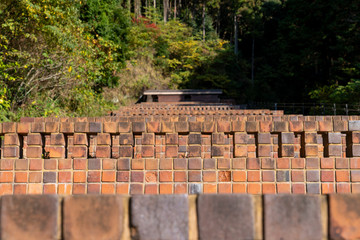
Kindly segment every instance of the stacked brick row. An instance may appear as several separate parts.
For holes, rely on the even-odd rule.
[[[130,197],[122,195],[104,196],[95,195],[91,196],[87,195],[60,197],[56,195],[32,195],[4,196],[0,198],[0,239],[7,239],[117,239],[126,240],[135,239],[143,240],[154,239],[164,240],[173,239],[197,239],[216,240],[221,239],[228,240],[237,239],[241,240],[256,239],[291,239],[295,240],[310,239],[360,239],[360,209],[357,204],[360,200],[360,195],[262,195],[235,195],[203,195],[193,196],[179,195],[145,196],[137,195]]]
[[[158,122],[36,122],[0,123],[1,145],[0,174],[0,194],[47,193],[70,194],[101,193],[106,194],[132,194],[237,193],[251,193],[255,194],[268,193],[355,193],[360,192],[360,121],[352,120],[347,121],[340,118],[331,118],[332,121],[227,121],[172,122],[170,121]]]
[[[185,116],[180,114],[155,116],[153,115],[145,116],[133,116],[129,117],[125,116],[88,117],[65,117],[61,118],[51,117],[36,117],[38,118],[27,117],[21,118],[20,122],[27,122],[31,123],[36,122],[94,122],[100,123],[117,122],[190,122],[202,122],[225,121],[243,121],[247,122],[256,121],[268,121],[272,122],[279,121],[303,121],[301,122],[310,121],[327,121],[335,122],[360,120],[360,116],[313,116],[291,115],[284,115],[280,116],[270,115],[259,115],[255,116],[237,115],[231,115],[227,113],[223,115],[219,115],[209,114]]]
[[[239,106],[223,105],[186,105],[188,106],[173,104],[160,104],[141,104],[135,105],[128,107],[122,107],[118,110],[111,113],[111,115],[116,116],[135,116],[158,115],[187,115],[191,116],[198,115],[274,115],[279,116],[283,115],[283,111],[274,111],[266,109],[261,109],[257,110],[251,109],[239,109]]]

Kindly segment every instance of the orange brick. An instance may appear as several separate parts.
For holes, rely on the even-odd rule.
[[[145,187],[145,194],[158,194],[158,185],[156,184],[146,184]]]
[[[330,182],[334,181],[334,171],[321,171],[321,181],[324,182]]]
[[[206,182],[216,182],[216,172],[214,171],[204,171],[203,174],[203,181]]]
[[[172,170],[173,164],[173,159],[160,159],[160,169],[163,170]]]
[[[231,172],[229,171],[219,171],[218,174],[218,181],[223,182],[230,182],[231,180]]]
[[[101,187],[101,193],[104,194],[115,194],[115,185],[113,184],[102,184]]]
[[[0,184],[0,195],[12,194],[13,192],[13,188],[12,184],[8,184],[2,183],[4,184]]]
[[[72,178],[71,177],[71,172],[59,172],[58,175],[58,182],[61,183],[71,183]]]
[[[56,191],[56,185],[54,184],[46,184],[48,185],[44,185],[43,188],[43,193],[46,194],[54,194],[58,193]]]
[[[334,158],[321,158],[320,164],[321,162],[321,168],[324,169],[333,169],[335,167],[335,163]]]
[[[277,183],[277,192],[280,193],[291,193],[290,183]]]
[[[147,159],[146,158],[145,163],[146,170],[157,170],[158,168],[158,159]]]
[[[215,184],[210,184],[204,183],[203,187],[204,189],[203,188],[204,193],[217,193],[217,185]]]
[[[233,174],[233,181],[236,182],[245,182],[246,180],[246,171],[233,171],[232,176]]]
[[[13,182],[13,173],[11,172],[0,172],[0,183],[9,183]]]
[[[262,193],[265,194],[275,194],[276,192],[276,188],[275,183],[263,183],[262,186]]]
[[[41,183],[40,184],[36,183],[32,184],[29,184],[28,187],[28,193],[31,194],[42,194],[43,192],[43,187]]]
[[[119,183],[121,184],[117,184],[116,187],[116,193],[119,194],[129,194],[129,184],[125,183]]]
[[[116,171],[103,171],[102,174],[102,181],[105,182],[115,182],[116,178]]]
[[[157,182],[158,175],[157,171],[149,171],[145,173],[145,181],[148,182]]]
[[[74,170],[85,170],[86,168],[87,163],[87,159],[74,159]]]
[[[289,169],[290,167],[290,159],[288,158],[278,158],[277,161],[277,168],[280,169]]]
[[[14,166],[14,159],[1,159],[0,164],[0,170],[13,170]]]
[[[115,170],[116,168],[116,159],[103,159],[102,162],[102,166],[103,170]]]
[[[172,184],[160,184],[160,188],[159,190],[160,194],[172,194],[172,190],[173,188]]]
[[[244,183],[234,183],[233,186],[233,193],[246,193],[246,184]]]
[[[80,171],[82,172],[74,172],[73,175],[73,179],[74,183],[85,183],[87,178],[86,173],[85,171]]]
[[[335,193],[335,187],[334,183],[322,183],[322,194],[328,194]]]
[[[337,183],[336,186],[336,192],[339,193],[351,193],[350,183]]]
[[[186,182],[187,178],[187,176],[186,171],[175,171],[174,174],[174,182]]]
[[[259,183],[248,183],[247,190],[248,194],[261,194],[261,184]]]
[[[249,182],[259,182],[260,180],[260,171],[248,171],[247,173],[247,177]]]
[[[28,173],[26,172],[15,172],[15,182],[18,183],[27,183],[28,181]]]
[[[159,181],[162,182],[171,182],[172,180],[172,171],[160,171],[159,176]]]
[[[227,184],[219,183],[218,185],[218,189],[219,193],[231,193],[232,191],[232,184]]]
[[[73,184],[73,192],[71,193],[76,194],[85,194],[86,192],[86,185],[84,184]]]
[[[42,173],[40,172],[30,172],[29,175],[29,183],[40,183],[42,180]]]
[[[97,183],[88,183],[87,186],[87,194],[100,194],[101,184]]]
[[[292,193],[297,194],[305,194],[306,192],[305,188],[305,184],[303,183],[297,183],[295,184],[296,183],[292,184]]]
[[[14,186],[14,190],[13,194],[26,194],[27,186],[27,184],[15,184]],[[1,185],[0,188],[1,190]]]
[[[177,194],[187,194],[187,184],[182,183],[178,183],[174,185],[174,193]]]
[[[338,170],[340,171],[336,171],[336,181],[339,182],[349,182],[350,178],[350,176],[349,171],[343,170]]]
[[[58,162],[58,166],[59,170],[71,169],[72,168],[72,164],[71,159],[59,159]]]
[[[144,165],[145,165],[144,159],[132,159],[131,164],[131,168],[134,170],[142,170],[144,169]]]
[[[299,168],[304,168],[305,166],[305,159],[303,158],[293,158],[292,161],[292,168],[301,169]]]
[[[58,184],[58,194],[64,194],[68,195],[72,194],[72,184]]]
[[[42,167],[43,159],[30,159],[30,163],[29,168],[31,170],[42,170]]]

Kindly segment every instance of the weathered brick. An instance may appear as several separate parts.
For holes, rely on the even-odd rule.
[[[118,133],[118,123],[114,122],[106,122],[104,123],[103,124],[103,129],[104,133]]]
[[[294,132],[302,132],[303,130],[303,122],[301,121],[289,121],[289,131]]]
[[[223,239],[256,239],[255,231],[255,209],[253,196],[249,195],[199,195],[197,203],[198,216],[199,236],[200,239],[214,240]]]
[[[16,195],[14,196],[3,196],[1,203],[1,229],[0,231],[2,239],[60,239],[60,233],[61,229],[60,224],[60,202],[57,196],[53,195]]]
[[[271,142],[271,134],[269,133],[259,133],[257,137],[257,140],[259,144],[270,144]]]
[[[59,123],[57,122],[46,122],[45,125],[45,132],[48,133],[54,133],[59,132]]]
[[[98,134],[97,135],[97,145],[110,145],[111,143],[111,135],[108,133],[100,133]]]
[[[88,143],[88,138],[86,133],[75,133],[74,135],[74,139],[73,141],[74,145],[86,145],[87,147]]]
[[[244,133],[235,133],[234,136],[235,134],[234,139],[234,143],[237,144],[247,144],[248,140],[248,134]]]
[[[217,121],[217,132],[231,132],[231,122],[227,121]]]
[[[65,139],[64,134],[60,133],[51,133],[50,140],[50,144],[53,145],[63,145],[64,147],[65,143]]]
[[[235,132],[244,132],[245,130],[245,122],[243,121],[232,121],[231,124],[232,124],[231,128],[232,126],[232,131]]]
[[[18,158],[19,156],[19,147],[17,146],[4,146],[2,152],[3,157],[6,158]]]
[[[98,122],[90,122],[89,125],[89,133],[101,133],[102,131],[102,123]]]
[[[52,158],[64,158],[65,156],[65,148],[62,146],[48,146],[50,147],[46,147],[45,150],[47,152],[49,152],[49,157]]]
[[[360,205],[359,207],[360,195],[337,194],[339,195],[329,195],[329,227],[330,239],[360,239]]]
[[[65,198],[64,203],[64,208],[63,233],[64,239],[120,239],[122,235],[125,219],[124,212],[124,197],[118,196],[84,195],[86,196],[73,196]]]
[[[5,134],[4,139],[4,145],[15,145],[19,146],[20,144],[19,138],[18,134]]]
[[[165,240],[170,239],[188,239],[188,228],[189,224],[188,215],[188,199],[186,195],[145,195],[141,196],[137,195],[132,197],[131,202],[131,225],[137,230],[132,233],[132,237],[136,239],[149,239],[149,235],[153,239]],[[158,216],[155,219],[154,216]]]
[[[15,133],[16,131],[16,129],[17,123],[5,122],[3,123],[2,124],[2,133],[6,134],[7,133]]]
[[[360,121],[356,120],[358,121],[349,121],[348,123],[348,127],[349,131],[360,131]]]
[[[60,125],[60,132],[65,133],[74,133],[74,123],[70,122],[61,122]]]
[[[215,123],[213,122],[206,122],[208,121],[202,123],[202,132],[205,133],[213,133],[215,129]]]
[[[161,126],[160,122],[147,122],[146,124],[146,128],[148,133],[157,133],[161,132]]]
[[[133,122],[132,125],[132,130],[134,133],[138,133],[145,132],[146,128],[145,122]]]
[[[259,128],[259,122],[249,121],[247,121],[246,124],[246,131],[249,132],[258,132]]]
[[[188,143],[191,144],[201,144],[201,134],[189,134],[188,139]]]
[[[322,224],[321,199],[319,196],[299,195],[264,195],[264,219],[265,223],[264,228],[264,238],[269,240],[276,239],[300,239],[298,240],[307,239],[322,239],[327,235],[323,231]]]
[[[174,123],[175,127],[175,131],[179,133],[188,133],[189,131],[189,126],[188,122],[176,122]]]
[[[118,129],[120,133],[127,133],[131,132],[132,126],[133,125],[129,122],[119,122],[118,125]]]
[[[331,144],[341,144],[341,133],[339,132],[329,132],[328,135],[328,142]]]
[[[282,132],[281,135],[281,140],[282,144],[294,144],[295,138],[294,133],[288,132],[290,133]]]
[[[95,156],[98,158],[110,158],[111,155],[111,151],[110,146],[99,146],[99,144],[96,148],[96,151]]]
[[[89,123],[87,122],[75,122],[74,125],[74,131],[76,132],[85,133],[89,132]]]

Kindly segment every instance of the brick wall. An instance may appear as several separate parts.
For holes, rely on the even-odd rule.
[[[124,195],[80,195],[63,197],[58,195],[9,195],[0,197],[0,239],[7,239],[120,239],[125,240],[130,239],[151,240],[186,239],[194,240],[199,239],[213,240],[283,239],[301,240],[306,239],[360,239],[360,195],[335,194],[331,195],[245,195],[237,194],[225,195],[146,195],[135,195],[131,197]]]
[[[144,118],[127,118],[128,121],[117,122],[118,118],[91,118],[59,119],[55,122],[50,119],[40,119],[28,118],[19,123],[0,123],[1,148],[0,171],[0,194],[41,193],[76,194],[95,193],[112,194],[116,193],[123,194],[222,193],[250,193],[254,194],[267,193],[358,193],[360,189],[360,121],[355,117],[312,117],[296,116],[296,120],[286,121],[262,121],[247,117],[247,121],[233,120],[229,117],[214,118],[192,117],[180,119],[179,115],[171,121],[164,117],[162,121],[133,121]]]

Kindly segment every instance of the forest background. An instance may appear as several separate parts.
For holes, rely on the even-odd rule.
[[[177,89],[188,88],[207,89],[212,88],[223,89],[226,96],[242,103],[263,101],[272,102],[307,102],[360,103],[360,4],[359,0],[185,0],[1,0],[0,5],[0,121],[14,121],[23,116],[99,116],[122,105],[134,103],[144,89]]]

